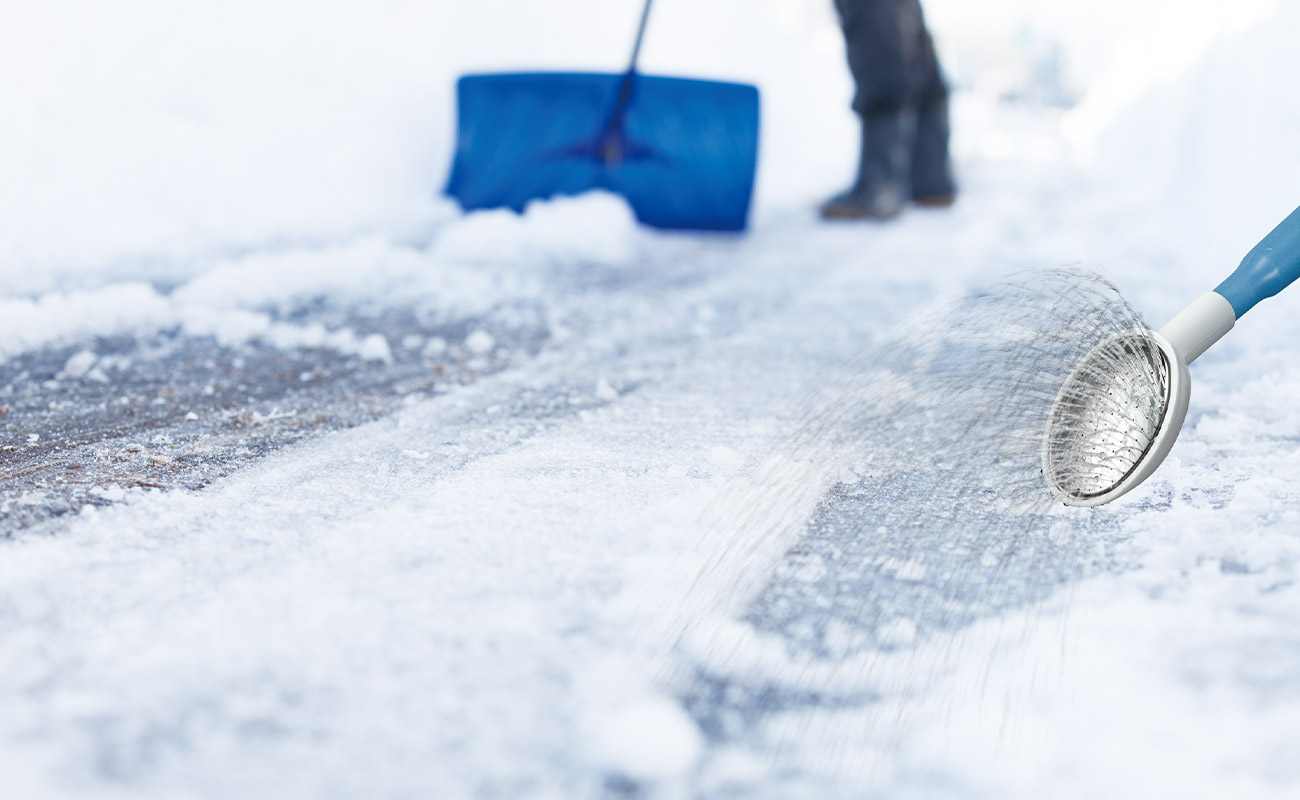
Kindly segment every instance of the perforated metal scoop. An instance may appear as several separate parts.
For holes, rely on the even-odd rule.
[[[1188,365],[1231,329],[1237,320],[1260,301],[1275,295],[1300,277],[1300,212],[1297,208],[1249,252],[1235,271],[1213,291],[1205,293],[1158,331],[1134,330],[1111,336],[1088,353],[1067,376],[1052,407],[1043,437],[1042,468],[1047,487],[1064,503],[1075,506],[1096,506],[1116,499],[1149,477],[1169,453],[1185,418],[1190,395]]]
[[[1043,440],[1042,459],[1044,476],[1053,493],[1067,505],[1092,506],[1104,504],[1133,488],[1156,469],[1168,453],[1184,420],[1190,398],[1190,380],[1186,362],[1164,335],[1150,330],[1133,330],[1109,337],[1084,357],[1066,379],[1052,407]]]

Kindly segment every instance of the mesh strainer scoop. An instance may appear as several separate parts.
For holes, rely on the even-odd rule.
[[[1251,250],[1228,279],[1193,302],[1158,331],[1135,329],[1110,336],[1081,359],[1062,385],[1051,410],[1042,443],[1042,470],[1049,488],[1065,505],[1098,506],[1120,497],[1151,475],[1168,455],[1183,423],[1191,396],[1188,365],[1234,327],[1236,320],[1265,298],[1275,295],[1300,277],[1300,212],[1298,208]]]

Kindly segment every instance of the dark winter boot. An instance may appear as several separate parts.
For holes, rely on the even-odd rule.
[[[947,97],[927,103],[922,107],[918,116],[911,163],[911,182],[912,198],[918,205],[936,207],[951,206],[955,199],[956,186],[953,178],[949,153],[949,130]]]
[[[884,220],[896,216],[910,197],[911,142],[915,127],[915,116],[907,113],[891,113],[864,117],[862,125],[861,153],[857,179],[851,188],[825,202],[820,209],[822,217],[828,219],[867,219]]]

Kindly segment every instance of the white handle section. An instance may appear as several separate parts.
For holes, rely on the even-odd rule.
[[[1158,331],[1173,345],[1175,350],[1188,364],[1192,362],[1234,327],[1236,319],[1234,311],[1228,300],[1214,291],[1205,293],[1174,317]]]

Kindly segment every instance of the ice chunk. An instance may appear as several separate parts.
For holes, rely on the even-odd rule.
[[[364,359],[370,361],[381,361],[385,363],[391,363],[393,359],[390,347],[386,338],[379,333],[368,335],[361,343],[356,353]]]
[[[97,357],[94,353],[88,350],[82,350],[68,359],[60,375],[64,377],[80,378],[86,375],[96,363]]]

